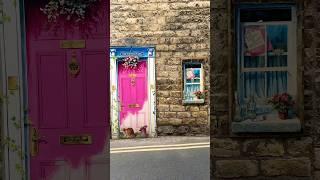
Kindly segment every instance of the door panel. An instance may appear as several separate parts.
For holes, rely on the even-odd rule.
[[[85,99],[84,106],[85,104],[85,126],[90,127],[95,127],[106,126],[107,122],[107,119],[100,120],[100,117],[107,117],[106,104],[107,94],[105,90],[107,89],[107,84],[105,84],[105,80],[98,77],[105,76],[105,61],[100,60],[105,58],[105,53],[100,51],[101,52],[87,52],[83,53],[83,62],[84,70],[83,74],[85,75],[84,83]]]
[[[134,132],[139,132],[140,128],[146,125],[149,127],[148,115],[149,113],[148,93],[147,88],[148,81],[147,78],[147,61],[140,61],[137,69],[125,69],[119,61],[118,68],[118,77],[119,99],[121,103],[120,122],[120,126],[121,130],[124,128],[133,128]]]
[[[67,97],[66,84],[67,86],[65,70],[66,72],[66,54],[62,53],[57,53],[53,54],[41,54],[38,59],[37,64],[39,65],[38,69],[39,97],[39,103],[40,101],[39,110],[40,115],[39,122],[39,126],[42,128],[66,128],[68,119],[67,116]],[[59,119],[61,121],[56,121]]]
[[[109,20],[107,16],[109,9],[107,1],[103,0],[96,10],[101,18],[97,23],[101,22],[92,33],[86,34],[76,29],[73,33],[67,29],[64,22],[59,22],[58,28],[47,28],[48,24],[40,9],[45,1],[39,0],[26,1],[27,50],[29,118],[32,122],[32,128],[36,129],[34,140],[29,142],[30,148],[38,146],[38,153],[30,157],[30,180],[87,180],[104,179],[109,176],[109,78],[109,53],[105,52],[109,49],[108,28]],[[79,49],[64,49],[59,47],[62,40],[85,40],[85,48]],[[81,70],[76,77],[72,75],[69,68],[70,62],[77,62]],[[82,139],[85,144],[81,144],[78,139]]]
[[[40,180],[68,180],[69,174],[67,166],[66,168],[66,163],[63,161],[49,161],[47,162],[40,162],[40,176],[42,179]],[[57,173],[54,175],[52,175],[52,173],[54,169],[60,169],[59,173]]]

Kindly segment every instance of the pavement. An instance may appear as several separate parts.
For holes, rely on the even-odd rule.
[[[111,180],[210,180],[210,149],[209,147],[210,137],[199,137],[171,136],[169,137],[148,138],[142,139],[131,139],[111,140],[110,144],[111,148],[110,150],[111,160]]]

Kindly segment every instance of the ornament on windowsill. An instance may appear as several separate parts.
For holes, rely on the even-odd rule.
[[[122,65],[127,69],[136,69],[138,67],[139,59],[137,56],[133,57],[130,56],[125,58],[123,63]]]

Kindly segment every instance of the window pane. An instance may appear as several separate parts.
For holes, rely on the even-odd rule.
[[[244,94],[245,98],[248,98],[252,96],[258,97],[260,98],[265,97],[265,73],[263,72],[247,72],[245,73],[244,74]]]
[[[193,100],[195,97],[194,92],[199,91],[200,89],[200,84],[187,84],[185,88],[186,88],[184,94],[186,100]]]
[[[244,59],[244,67],[247,68],[263,67],[265,66],[265,56],[255,56],[257,57],[251,56],[245,56]]]
[[[201,69],[199,68],[186,68],[185,71],[186,79],[186,83],[200,83],[200,79],[201,75],[200,77]]]
[[[260,26],[254,25],[256,26],[246,26],[244,29],[244,56],[254,56],[252,57],[259,56],[264,56],[266,51],[266,49],[265,44],[266,46],[265,39],[265,26]]]
[[[287,65],[287,55],[283,55],[281,56],[268,56],[267,66],[270,67],[286,67]]]
[[[241,13],[240,18],[241,22],[257,22],[262,20],[263,21],[291,21],[291,8],[281,8],[273,9],[253,8],[251,9],[243,9],[239,12]]]
[[[277,72],[273,71],[275,72],[267,72],[267,96],[270,97],[276,94],[283,93],[283,92],[287,92],[287,72],[285,71]]]
[[[275,54],[282,55],[280,54],[288,51],[288,29],[287,25],[268,25],[267,28],[268,46],[268,52],[274,52]]]

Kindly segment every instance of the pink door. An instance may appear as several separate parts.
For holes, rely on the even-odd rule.
[[[123,128],[133,128],[134,132],[139,132],[140,128],[146,125],[148,126],[147,131],[149,128],[149,122],[148,118],[149,108],[148,93],[147,89],[148,83],[147,76],[148,78],[147,71],[147,61],[141,61],[136,69],[126,69],[122,64],[122,62],[119,62],[118,67],[118,90],[119,98],[121,106],[120,111],[120,129],[123,130]]]
[[[47,1],[29,0],[26,4],[27,49],[29,117],[32,123],[30,130],[30,140],[29,144],[31,152],[30,161],[30,168],[31,180],[107,180],[109,175],[109,143],[109,66],[107,49],[109,40],[109,8],[108,1],[103,0],[96,9],[98,19],[87,24],[95,27],[85,36],[83,32],[76,29],[72,32],[67,22],[59,20],[56,27],[48,23],[46,18],[40,10]],[[62,42],[69,43],[69,45],[61,46]],[[81,44],[86,46],[73,49]],[[76,44],[70,46],[70,42]]]

